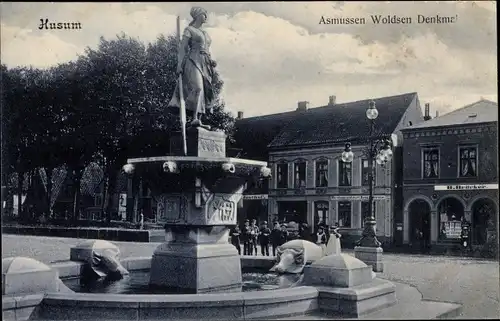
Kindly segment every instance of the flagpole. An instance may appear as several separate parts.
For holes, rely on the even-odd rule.
[[[183,146],[183,150],[184,156],[187,156],[187,152],[186,131],[186,110],[184,97],[183,90],[183,83],[182,74],[179,74],[178,79],[179,97],[180,107],[179,105],[180,111],[180,116],[181,130]],[[181,37],[180,20],[180,16],[177,16],[177,37],[179,54],[178,57],[181,57],[180,53],[183,48],[181,48]],[[181,63],[183,62],[178,62]]]

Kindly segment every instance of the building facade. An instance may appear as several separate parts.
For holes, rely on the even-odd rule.
[[[368,214],[368,161],[362,157],[364,146],[353,146],[352,150],[355,156],[353,163],[343,163],[340,156],[344,150],[344,143],[339,145],[325,148],[306,148],[298,150],[284,151],[278,151],[271,153],[269,162],[273,172],[269,190],[269,219],[276,219],[287,222],[291,221],[308,223],[312,231],[321,223],[332,225],[337,222],[346,236],[359,236],[362,230],[364,219]],[[374,200],[375,207],[374,211],[377,222],[377,233],[385,242],[390,241],[392,234],[392,161],[384,167],[377,166],[375,171]]]
[[[437,118],[403,129],[403,151],[404,155],[403,194],[404,203],[403,212],[395,216],[396,225],[403,227],[396,231],[399,240],[404,244],[414,244],[419,241],[419,232],[428,243],[435,247],[457,247],[460,243],[461,227],[464,222],[470,223],[471,237],[470,241],[473,249],[481,248],[497,236],[498,208],[498,160],[497,131],[498,103],[482,100]]]
[[[368,209],[368,160],[365,156],[368,142],[369,121],[366,116],[369,100],[337,104],[333,95],[327,106],[308,109],[307,102],[299,102],[296,111],[274,115],[274,121],[269,120],[273,115],[265,116],[265,122],[274,124],[267,130],[275,132],[266,149],[268,163],[273,173],[268,186],[267,212],[269,221],[278,220],[289,222],[307,223],[312,231],[322,222],[331,225],[337,222],[341,228],[344,245],[352,243],[361,236],[365,216],[369,216]],[[376,165],[375,169],[374,198],[374,212],[377,222],[377,236],[386,243],[392,243],[394,226],[393,221],[393,210],[399,194],[395,192],[395,180],[394,167],[403,161],[398,155],[399,143],[402,139],[400,130],[409,124],[415,124],[424,120],[417,94],[410,93],[402,95],[374,99],[380,115],[375,124],[377,139],[387,138],[394,142],[394,159],[383,167]],[[350,142],[355,156],[353,163],[342,163],[341,158],[346,142]],[[258,117],[242,120],[254,125],[259,124]],[[279,122],[285,115],[288,122]],[[266,132],[265,125],[258,129]]]

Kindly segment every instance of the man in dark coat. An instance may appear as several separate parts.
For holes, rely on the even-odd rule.
[[[264,221],[260,230],[260,236],[261,254],[264,256],[269,256],[269,246],[271,231],[268,227],[267,225],[267,221]]]
[[[281,227],[279,223],[280,222],[275,221],[274,226],[271,232],[271,240],[272,250],[273,256],[276,256],[276,251],[277,247],[281,245],[280,240],[281,242],[282,232]]]
[[[245,221],[242,233],[244,246],[244,255],[252,255],[253,253],[253,244],[252,229],[250,226],[249,219],[245,220]]]
[[[255,252],[255,255],[258,255],[257,245],[260,233],[260,230],[258,226],[257,227],[257,223],[256,219],[252,219],[251,226],[250,226],[252,230],[251,232],[253,239],[252,243],[253,247],[253,251],[251,252]]]
[[[279,245],[280,246],[284,244],[290,239],[289,234],[287,227],[287,224],[283,223],[281,227],[281,235],[278,246]]]
[[[236,248],[238,252],[239,255],[241,255],[241,243],[240,237],[241,239],[241,233],[240,229],[238,225],[236,225],[230,232],[231,242]]]
[[[302,223],[299,228],[299,239],[301,239],[309,241],[311,240],[311,236],[308,230],[308,224],[306,223]]]

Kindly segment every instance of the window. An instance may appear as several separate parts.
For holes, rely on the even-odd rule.
[[[423,152],[423,177],[426,178],[438,178],[439,176],[439,151],[436,147],[431,149],[425,149]]]
[[[328,161],[326,160],[321,160],[316,162],[316,187],[327,187],[328,185]]]
[[[459,150],[460,157],[459,162],[459,177],[473,177],[477,176],[477,151],[476,147],[460,147]]]
[[[315,203],[315,210],[314,229],[316,230],[319,224],[323,223],[326,224],[328,223],[328,210],[329,206],[328,202],[320,201],[316,202]]]
[[[342,201],[338,203],[338,219],[339,227],[351,227],[351,202],[347,201]]]
[[[364,159],[363,161],[362,159],[362,186],[369,186],[369,174],[370,170],[369,165],[369,161]],[[375,178],[375,171],[373,171],[373,178],[374,186],[376,181]]]
[[[361,211],[362,215],[361,220],[361,227],[364,227],[365,221],[370,215],[369,208],[369,202],[367,201],[362,201],[361,206]],[[375,217],[375,207],[374,205],[376,204],[373,204],[372,207],[373,216]]]
[[[306,186],[306,163],[304,162],[294,163],[294,187],[297,188],[305,188]]]
[[[284,163],[282,164],[277,164],[277,188],[287,188],[288,186],[288,164]]]
[[[351,186],[352,174],[352,163],[344,162],[341,160],[339,160],[339,186]]]
[[[440,232],[439,235],[439,239],[444,240],[459,240],[461,236],[461,230],[462,220],[464,216],[464,207],[458,199],[449,197],[441,201],[438,207]]]

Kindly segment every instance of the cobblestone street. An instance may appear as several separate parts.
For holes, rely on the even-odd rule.
[[[449,302],[455,302],[463,304],[463,311],[460,318],[496,318],[500,317],[499,306],[499,262],[469,258],[419,255],[391,254],[384,254],[384,272],[378,275],[382,278],[408,284],[416,287],[421,293],[424,299]],[[31,257],[46,263],[69,259],[70,248],[82,241],[82,239],[62,238],[54,238],[31,236],[2,235],[2,258],[13,256],[22,256]],[[158,243],[147,243],[113,242],[118,245],[124,257],[151,256]],[[347,250],[346,253],[352,254],[352,250]]]

